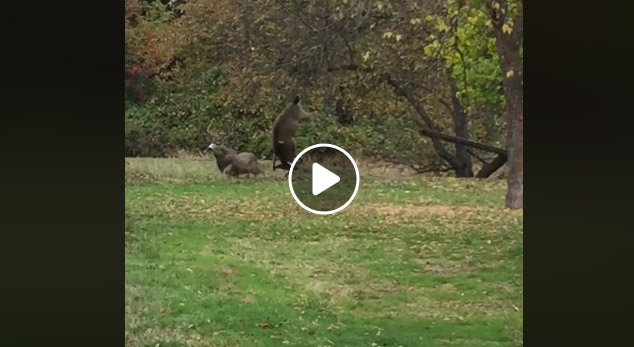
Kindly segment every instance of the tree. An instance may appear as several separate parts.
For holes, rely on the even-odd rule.
[[[270,149],[270,123],[295,93],[301,92],[305,105],[333,116],[323,118],[318,126],[304,128],[306,138],[325,140],[329,138],[361,144],[359,148],[374,158],[410,165],[419,172],[455,171],[456,176],[486,178],[505,164],[508,156],[503,131],[506,122],[500,116],[505,100],[496,36],[497,32],[482,0],[479,5],[461,0],[401,0],[397,1],[337,0],[193,0],[166,4],[148,0],[127,0],[126,17],[126,70],[132,82],[141,74],[160,87],[164,100],[175,104],[166,110],[160,98],[144,97],[141,102],[157,111],[147,112],[147,119],[172,117],[176,123],[184,117],[207,118],[216,124],[237,121],[236,143],[264,157]],[[201,94],[191,87],[208,83],[204,76],[216,69],[223,78],[211,80],[218,85],[213,92]],[[213,105],[214,114],[204,114],[209,107],[203,105]],[[172,102],[177,95],[188,96]],[[136,95],[147,95],[144,89]]]
[[[495,30],[496,38],[496,46],[498,51],[503,77],[504,92],[506,101],[505,108],[505,114],[508,129],[507,144],[509,156],[509,165],[508,184],[506,200],[506,207],[513,209],[523,208],[523,64],[520,50],[523,36],[523,1],[489,0],[486,5]]]

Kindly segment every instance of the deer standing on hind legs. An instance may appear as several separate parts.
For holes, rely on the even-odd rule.
[[[295,158],[295,152],[296,148],[294,138],[296,130],[299,124],[308,122],[315,118],[318,114],[317,112],[308,113],[304,111],[300,103],[300,96],[295,96],[293,103],[286,107],[274,122],[273,133],[273,170],[278,168],[289,171],[292,164]],[[275,165],[277,157],[281,163],[277,166]],[[289,173],[287,172],[285,178]]]

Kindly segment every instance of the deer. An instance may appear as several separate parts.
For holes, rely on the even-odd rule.
[[[235,150],[224,145],[225,140],[234,127],[237,119],[235,119],[229,131],[220,137],[210,131],[211,124],[207,127],[206,132],[215,140],[205,149],[211,149],[216,160],[219,171],[224,174],[237,177],[241,174],[253,175],[255,177],[261,173],[259,163],[256,156],[249,152],[243,152],[238,154]]]
[[[274,123],[273,130],[273,170],[277,169],[281,169],[289,171],[294,160],[296,148],[294,140],[295,133],[297,128],[300,124],[309,122],[319,115],[317,112],[305,112],[300,104],[300,96],[295,96],[293,102],[289,105],[279,114]],[[280,160],[280,164],[276,167],[276,158]]]

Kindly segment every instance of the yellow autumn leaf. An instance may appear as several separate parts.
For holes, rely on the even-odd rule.
[[[380,11],[383,7],[383,4],[380,0],[377,4],[377,7]]]
[[[449,28],[443,20],[439,19],[437,25],[437,29],[442,32],[448,32],[450,28]]]
[[[504,24],[502,27],[503,34],[504,33],[511,34],[513,30],[513,24],[515,24],[511,21],[508,21],[510,22]]]
[[[389,32],[385,32],[383,36],[383,38],[388,38],[388,39],[392,37],[393,35],[393,33],[388,31]]]
[[[410,20],[410,22],[412,25],[421,24],[422,22],[420,18],[414,18]]]
[[[370,56],[370,52],[368,50],[363,56],[362,58],[365,63],[369,58]]]
[[[440,46],[439,42],[436,40],[424,47],[424,51],[427,56],[430,56],[437,52],[437,51]]]
[[[500,4],[497,2],[495,2],[494,1],[493,6],[495,9],[499,9],[500,8]]]
[[[507,79],[508,78],[511,78],[512,77],[514,73],[513,70],[509,70],[506,74]]]
[[[425,18],[426,21],[431,22],[435,20],[435,17],[431,15],[427,15]]]
[[[403,35],[397,34],[396,37],[396,41],[399,42],[401,40],[402,36]]]

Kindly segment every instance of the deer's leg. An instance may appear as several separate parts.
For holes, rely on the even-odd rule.
[[[273,171],[275,171],[275,169],[276,155],[275,151],[274,149],[272,161],[273,163]]]

